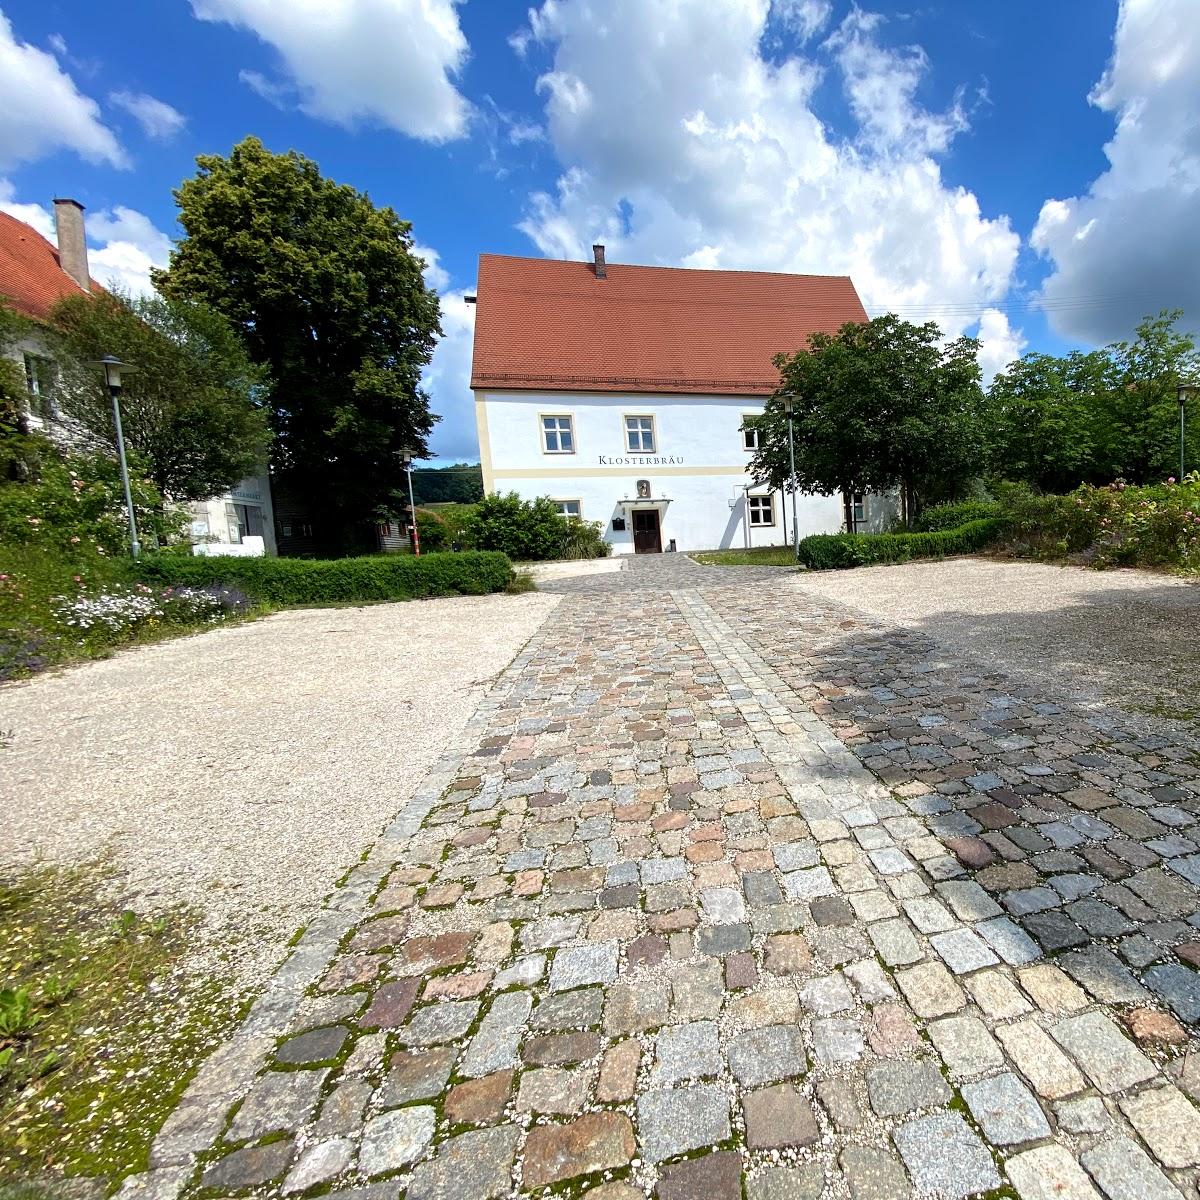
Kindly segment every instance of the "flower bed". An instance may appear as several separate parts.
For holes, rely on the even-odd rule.
[[[128,563],[85,554],[69,559],[52,550],[28,546],[5,548],[0,579],[0,680],[27,676],[54,664],[77,658],[101,656],[116,646],[171,633],[200,629],[252,612],[256,605],[238,589],[216,587],[156,587],[127,579]]]
[[[165,588],[157,590],[144,584],[137,584],[131,587],[81,592],[73,596],[60,596],[53,599],[53,610],[62,626],[79,630],[84,636],[96,630],[120,637],[130,636],[142,628],[151,628],[158,624],[179,624],[216,623],[228,616],[247,612],[252,606],[247,597],[235,589],[212,586],[204,588]]]
[[[1065,496],[1036,494],[1024,488],[1007,488],[1002,491],[1009,549],[1020,556],[1044,558],[1075,556],[1096,567],[1121,566],[1154,566],[1200,572],[1200,472],[1193,472],[1180,482],[1171,477],[1164,484],[1141,487],[1128,486],[1120,479],[1107,487],[1084,486]]]

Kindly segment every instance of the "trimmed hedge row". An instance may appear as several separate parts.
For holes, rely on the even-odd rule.
[[[936,558],[976,552],[998,537],[1004,527],[1004,521],[998,518],[988,518],[969,522],[957,528],[936,532],[901,534],[819,534],[804,538],[799,545],[799,559],[803,565],[816,570],[851,568],[866,565],[904,562],[916,558]]]
[[[247,558],[230,556],[188,557],[166,554],[141,559],[138,570],[145,582],[169,586],[203,587],[216,584],[236,588],[255,600],[275,606],[312,605],[374,601],[392,601],[457,594],[483,594],[504,590],[513,578],[511,563],[504,554],[496,552],[463,552],[405,556],[391,555],[325,560],[278,558]]]
[[[1004,508],[998,501],[980,500],[968,500],[941,504],[923,510],[917,517],[914,523],[914,530],[918,532],[936,532],[954,530],[975,521],[1001,516]]]

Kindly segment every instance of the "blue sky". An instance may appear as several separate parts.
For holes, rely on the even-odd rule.
[[[1082,0],[849,4],[843,0],[547,0],[535,5],[486,0],[127,0],[119,5],[0,0],[0,206],[44,228],[52,195],[71,194],[87,205],[94,274],[143,288],[149,266],[163,261],[176,230],[171,190],[192,171],[196,153],[223,152],[250,132],[278,151],[293,147],[410,220],[444,301],[446,336],[427,379],[441,423],[432,443],[442,459],[475,457],[468,375],[474,261],[480,251],[581,257],[594,239],[606,241],[610,260],[852,274],[869,309],[938,320],[949,333],[979,333],[989,374],[1026,349],[1060,350],[1126,335],[1140,314],[1166,306],[1200,312],[1200,34],[1192,0]]]

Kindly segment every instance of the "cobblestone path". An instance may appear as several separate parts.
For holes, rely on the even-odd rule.
[[[795,593],[786,573],[702,568],[666,555],[617,574],[561,583],[568,596],[504,675],[413,803],[316,916],[236,1037],[204,1066],[155,1144],[151,1170],[127,1183],[125,1197],[325,1194],[368,1200],[466,1200],[547,1194],[606,1200],[760,1200],[1017,1195],[1026,1200],[1195,1200],[1200,1159],[1200,754],[1195,747],[982,672],[928,640]]]

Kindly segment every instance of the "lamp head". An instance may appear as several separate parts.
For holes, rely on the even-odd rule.
[[[1189,397],[1200,393],[1200,384],[1193,382],[1181,382],[1177,386],[1177,398],[1181,408],[1185,405]]]
[[[791,415],[794,411],[796,398],[794,393],[790,392],[783,392],[780,397],[785,414]]]
[[[102,372],[106,385],[112,390],[120,390],[122,383],[122,376],[135,373],[137,368],[120,360],[112,355],[106,355],[99,359],[90,361],[89,365],[97,368]]]

